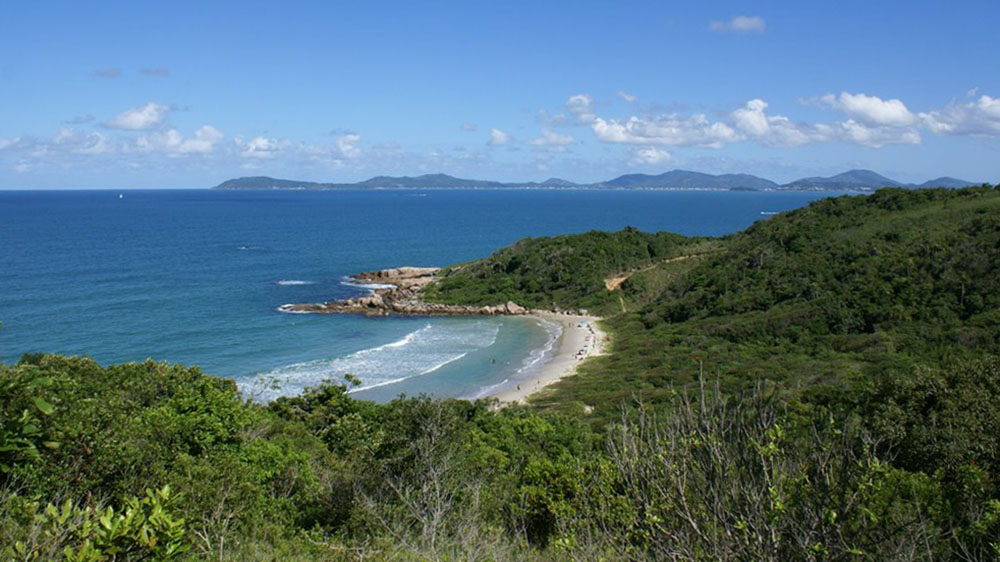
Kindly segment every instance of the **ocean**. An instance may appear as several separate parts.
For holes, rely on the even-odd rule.
[[[531,318],[368,318],[356,316],[282,314],[275,309],[283,303],[317,302],[363,294],[370,289],[350,282],[353,273],[398,266],[441,266],[482,257],[521,238],[633,227],[651,231],[664,230],[690,235],[722,235],[740,230],[770,214],[798,207],[830,193],[578,190],[217,191],[191,190],[65,191],[0,191],[0,361],[13,364],[22,353],[45,352],[90,356],[102,364],[152,359],[200,366],[205,373],[235,379],[248,395],[261,400],[298,392],[327,380],[342,382],[346,372],[361,378],[356,396],[385,402],[402,393],[471,398],[540,366],[558,331]]]

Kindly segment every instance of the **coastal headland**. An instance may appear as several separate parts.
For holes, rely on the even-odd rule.
[[[425,287],[436,280],[440,267],[399,267],[357,274],[352,278],[355,282],[371,286],[371,294],[342,300],[319,303],[285,304],[278,308],[285,313],[348,314],[362,314],[368,316],[408,315],[413,316],[531,316],[560,326],[560,334],[552,348],[552,355],[534,375],[509,388],[501,388],[489,395],[504,403],[523,402],[526,398],[563,378],[575,374],[578,365],[587,358],[604,353],[607,346],[607,335],[598,325],[600,318],[587,315],[585,311],[547,310],[528,309],[510,301],[503,304],[479,306],[445,304],[425,302],[421,297]]]
[[[400,267],[369,272],[360,273],[352,277],[355,282],[372,286],[372,294],[338,301],[301,304],[286,304],[279,307],[279,311],[293,313],[361,314],[369,316],[383,316],[391,314],[407,315],[478,316],[513,315],[524,315],[533,312],[511,301],[504,304],[481,306],[454,305],[424,302],[421,298],[422,289],[435,280],[440,267]]]

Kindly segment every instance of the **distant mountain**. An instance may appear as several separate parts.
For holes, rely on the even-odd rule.
[[[596,185],[603,187],[630,188],[703,188],[726,189],[740,188],[747,189],[772,189],[779,186],[775,182],[747,174],[732,174],[714,175],[697,172],[681,170],[674,170],[658,175],[636,174],[623,175],[611,180]]]
[[[934,179],[915,186],[917,188],[945,187],[946,188],[960,188],[979,184],[950,177],[939,177],[941,178]]]
[[[427,174],[415,177],[403,176],[399,177],[379,176],[355,183],[325,183],[278,179],[264,176],[246,177],[228,180],[218,185],[213,189],[329,189],[430,188],[493,188],[516,187],[577,187],[578,184],[557,178],[551,178],[541,183],[533,182],[508,183],[493,181],[457,178],[446,174]]]
[[[657,188],[759,190],[811,190],[815,191],[870,190],[885,187],[921,188],[932,187],[958,188],[977,184],[950,177],[942,177],[919,184],[904,184],[869,170],[852,170],[829,177],[807,177],[783,185],[749,174],[726,174],[716,175],[684,170],[672,170],[659,175],[641,174],[626,174],[607,181],[590,184],[579,184],[558,178],[550,178],[542,182],[504,182],[458,178],[445,174],[428,174],[417,176],[378,176],[355,183],[327,183],[280,179],[263,176],[245,177],[224,181],[212,189],[382,189],[403,188],[418,189],[441,188],[611,188],[624,189]]]
[[[536,185],[538,186],[543,187],[577,187],[580,185],[569,181],[558,178],[553,177],[546,180]]]
[[[291,180],[279,179],[263,176],[255,176],[253,177],[244,177],[227,180],[216,186],[212,189],[321,189],[328,188],[331,184],[326,184],[314,182]]]
[[[477,188],[502,187],[506,185],[500,182],[457,178],[444,174],[427,174],[414,177],[405,176],[399,177],[379,176],[353,184],[344,184],[343,187],[358,188]]]
[[[855,169],[829,177],[813,177],[803,178],[781,186],[786,189],[827,190],[858,189],[875,189],[883,187],[904,187],[905,184],[883,176],[872,171]]]

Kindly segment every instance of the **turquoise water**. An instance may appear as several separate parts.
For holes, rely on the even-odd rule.
[[[538,365],[538,355],[553,339],[552,329],[526,318],[380,318],[281,314],[275,308],[284,303],[322,301],[362,294],[366,289],[345,282],[355,272],[405,265],[438,266],[478,258],[521,238],[633,226],[646,230],[666,230],[692,235],[723,235],[743,228],[769,213],[794,208],[829,194],[672,191],[585,191],[465,190],[305,192],[301,191],[223,192],[204,190],[112,191],[0,192],[0,360],[11,363],[24,352],[51,352],[90,356],[103,364],[153,359],[201,366],[206,373],[237,379],[247,392],[263,397],[293,393],[328,378],[339,381],[345,372],[356,373],[364,382],[358,396],[382,400],[404,393],[470,397]]]

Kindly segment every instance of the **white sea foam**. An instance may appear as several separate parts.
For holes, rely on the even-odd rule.
[[[373,293],[377,290],[382,289],[391,289],[397,286],[392,284],[370,283],[365,283],[359,282],[353,278],[348,277],[344,277],[340,284],[346,286],[363,289]]]
[[[413,343],[421,333],[428,331],[432,328],[431,324],[428,324],[423,327],[415,331],[408,334],[399,340],[382,345],[377,347],[356,352],[357,355],[376,353],[387,349],[400,348]]]
[[[344,375],[349,373],[358,377],[362,384],[350,392],[383,386],[431,373],[476,351],[494,345],[500,329],[500,323],[485,320],[475,322],[429,323],[397,340],[341,356],[297,363],[280,367],[258,374],[240,385],[245,393],[259,400],[269,400],[278,396],[299,394],[306,388],[327,381],[342,383]]]
[[[505,386],[510,382],[510,378],[506,378],[500,382],[495,384],[482,387],[472,398],[475,399],[482,398],[491,394],[496,390]]]
[[[364,385],[349,389],[347,393],[351,393],[394,384],[403,381],[411,377],[402,377],[400,378],[392,379],[376,383],[371,384],[366,386]]]
[[[532,350],[512,376],[498,383],[481,387],[478,392],[470,396],[471,399],[476,399],[493,394],[497,390],[506,386],[511,386],[530,377],[552,357],[552,351],[563,330],[560,324],[541,319],[537,319],[537,324],[546,330],[547,338],[545,344]]]
[[[361,386],[349,389],[348,393],[352,393],[397,383],[413,377],[407,376],[378,382],[367,385],[362,384]],[[448,359],[426,369],[414,376],[418,376],[428,374],[435,371],[468,355],[466,352],[457,356]]]
[[[280,286],[290,286],[311,285],[316,283],[314,281],[300,280],[293,279],[288,280],[283,279],[274,283]]]
[[[539,325],[545,329],[547,334],[547,340],[545,345],[539,348],[534,349],[525,359],[521,367],[516,371],[515,376],[522,375],[532,371],[536,366],[540,367],[550,356],[553,348],[556,342],[562,333],[563,328],[559,324],[545,320],[538,320]]]
[[[428,374],[435,371],[468,355],[468,353],[463,353],[456,356],[445,360],[422,371],[420,375]]]

